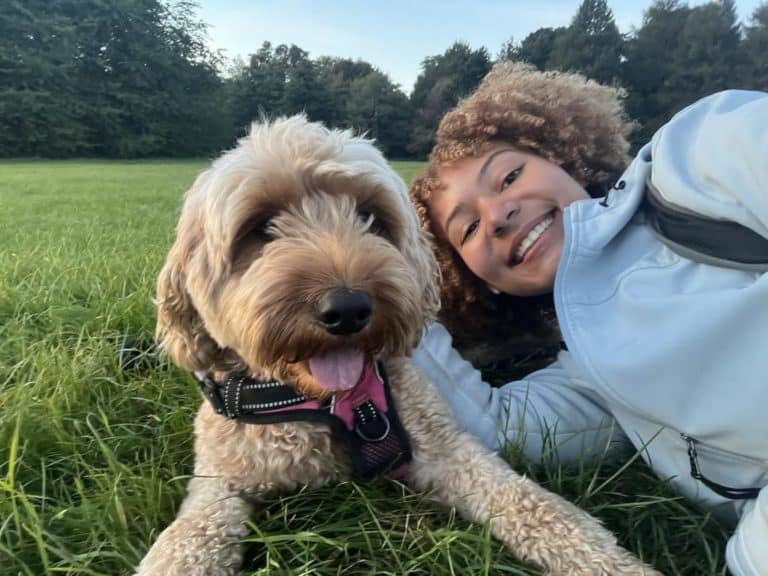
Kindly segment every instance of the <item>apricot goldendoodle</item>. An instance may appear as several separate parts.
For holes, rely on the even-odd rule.
[[[198,373],[206,396],[195,420],[195,472],[177,519],[163,531],[138,568],[138,575],[231,575],[239,570],[250,505],[266,492],[321,485],[347,474],[363,478],[387,471],[421,490],[428,490],[471,520],[490,523],[493,534],[521,558],[556,574],[638,574],[652,571],[616,544],[613,536],[585,512],[516,473],[502,460],[459,429],[433,386],[410,364],[407,355],[438,308],[436,264],[408,200],[405,185],[370,142],[346,132],[329,130],[299,116],[253,126],[251,133],[198,177],[186,196],[175,241],[158,281],[158,338],[174,363]]]

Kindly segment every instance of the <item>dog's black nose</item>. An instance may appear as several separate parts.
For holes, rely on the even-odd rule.
[[[358,332],[366,326],[372,313],[372,302],[370,297],[365,291],[340,288],[327,293],[320,301],[317,307],[317,318],[319,323],[328,333],[336,335],[350,335]]]

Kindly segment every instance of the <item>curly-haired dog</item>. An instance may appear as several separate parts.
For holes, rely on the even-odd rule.
[[[388,469],[418,489],[428,490],[472,520],[490,523],[493,533],[521,557],[556,574],[639,574],[648,568],[616,544],[613,536],[585,512],[515,473],[507,464],[457,428],[437,391],[409,362],[407,355],[438,306],[437,268],[407,197],[405,185],[369,141],[313,124],[301,116],[253,126],[251,134],[199,176],[186,197],[173,246],[158,281],[158,338],[175,363],[201,375],[206,396],[195,421],[195,473],[177,519],[163,532],[138,568],[139,575],[234,575],[239,569],[250,504],[265,492],[325,484],[351,471],[363,477]]]

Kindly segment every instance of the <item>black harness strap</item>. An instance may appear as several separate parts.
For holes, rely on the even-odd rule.
[[[334,399],[314,408],[292,408],[310,400],[292,388],[276,380],[256,381],[244,374],[232,374],[224,383],[218,384],[207,375],[199,376],[200,389],[218,414],[249,424],[265,425],[288,422],[309,421],[328,425],[342,442],[350,456],[354,476],[360,479],[367,480],[383,473],[396,471],[412,460],[410,443],[394,407],[389,384],[382,366],[379,362],[378,367],[388,408],[385,412],[369,400],[353,407],[354,419],[353,429],[349,430],[343,420],[334,414]]]

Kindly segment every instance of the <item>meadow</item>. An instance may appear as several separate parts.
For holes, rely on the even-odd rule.
[[[128,343],[144,350],[152,340],[154,321],[153,296],[155,279],[171,241],[182,195],[205,161],[81,162],[0,161],[0,576],[129,574],[157,535],[174,517],[192,469],[191,423],[201,397],[192,376],[151,355],[138,357],[131,367],[122,367],[118,351]],[[509,554],[490,536],[486,526],[470,524],[454,516],[452,511],[397,483],[381,480],[362,485],[350,482],[291,495],[275,495],[253,513],[246,574],[263,575],[409,574],[416,575],[537,574]],[[620,542],[667,574],[694,575],[724,574],[724,548],[728,530],[705,512],[677,497],[638,460],[608,461],[567,468],[525,461],[510,448],[507,455],[511,465],[594,513],[619,535]],[[418,171],[419,163],[393,163],[407,181]]]

